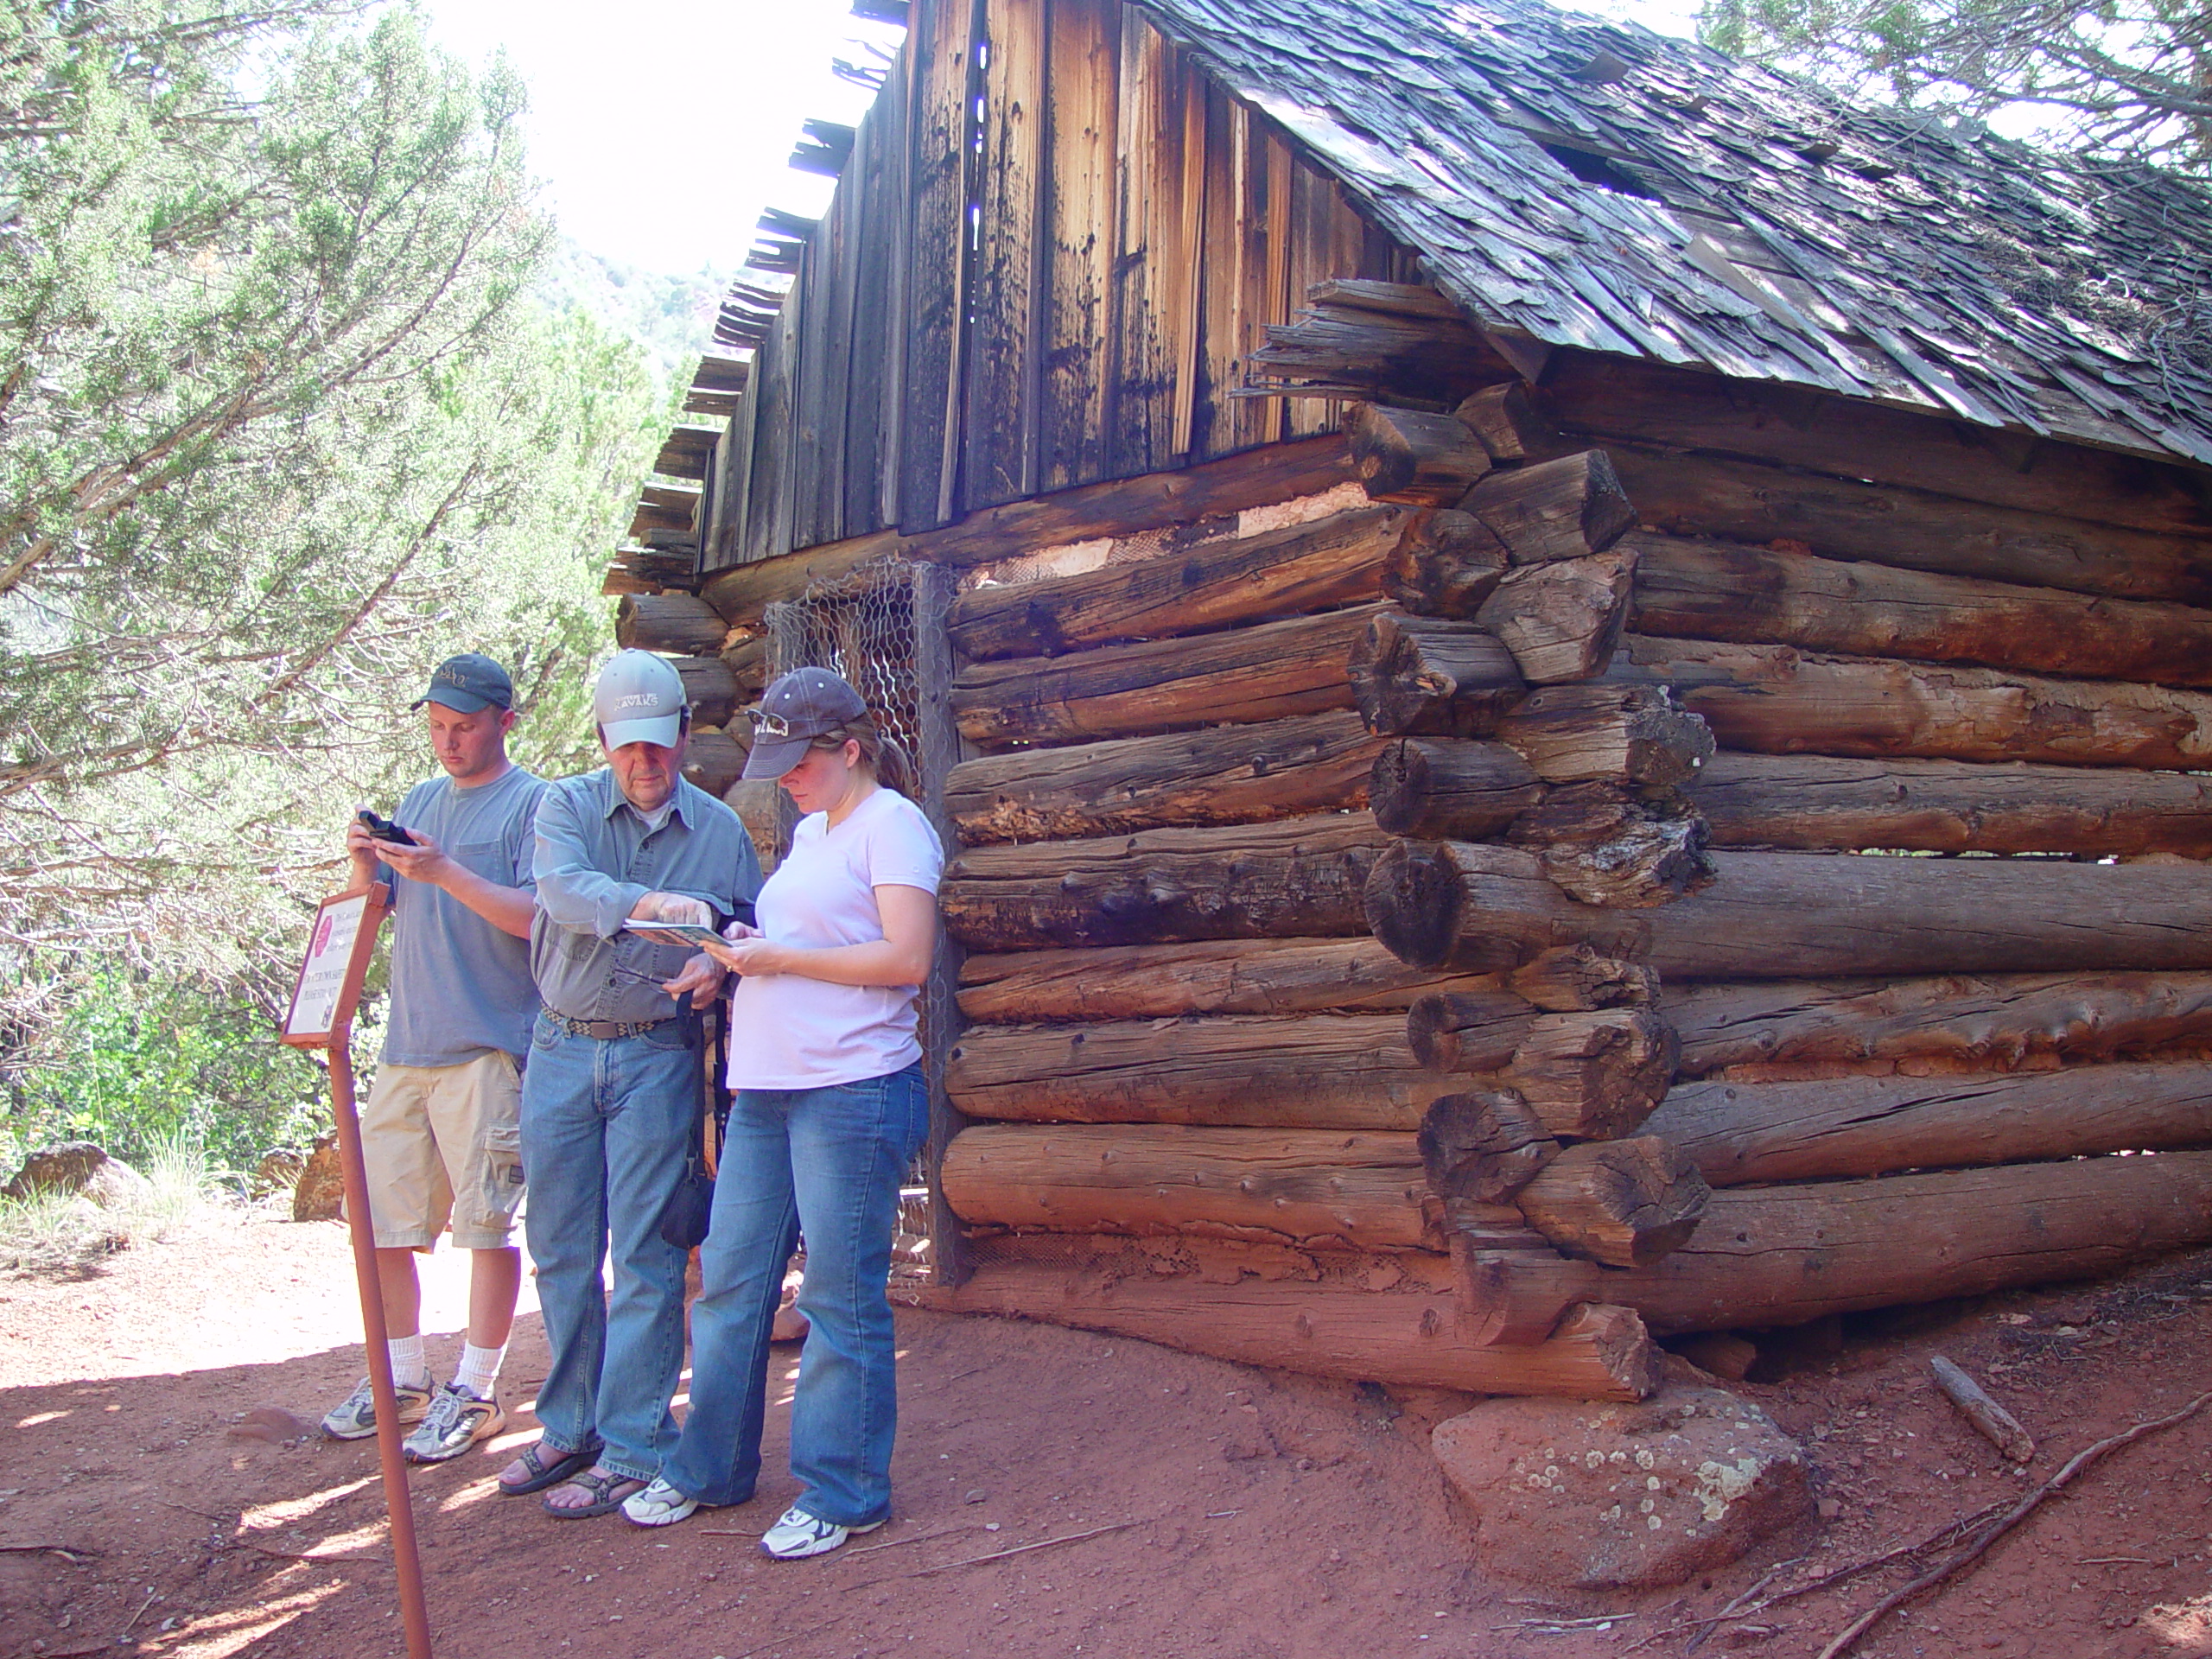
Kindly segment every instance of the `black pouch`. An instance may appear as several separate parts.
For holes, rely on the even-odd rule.
[[[719,1007],[686,1013],[689,1033],[696,1039],[690,1046],[699,1059],[696,1112],[690,1135],[684,1173],[665,1205],[658,1223],[658,1234],[669,1246],[686,1251],[697,1248],[709,1236],[715,1179],[705,1164],[704,1128],[711,1115],[719,1127],[722,1116],[710,1107],[710,1096],[721,1093],[721,1043],[707,1041],[708,1027],[719,1019]]]

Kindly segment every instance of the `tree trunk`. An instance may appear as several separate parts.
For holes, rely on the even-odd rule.
[[[1448,1219],[1463,1226],[1474,1218],[1469,1210],[1510,1204],[1513,1196],[1560,1153],[1560,1146],[1516,1093],[1503,1089],[1445,1095],[1432,1103],[1425,1113],[1416,1140],[1430,1190],[1443,1202]]]
[[[1910,979],[1885,983],[1856,981],[1717,983],[1669,987],[1659,1007],[1681,1035],[1682,1076],[1700,1077],[1735,1066],[1851,1066],[2004,1070],[2041,1060],[2101,1061],[2142,1054],[2177,1044],[2212,1042],[2212,973],[2021,975]]]
[[[1670,449],[1725,453],[1839,477],[1899,485],[2039,513],[2088,518],[2167,533],[2201,534],[2212,528],[2197,469],[2037,437],[2029,432],[1970,427],[1949,416],[1878,407],[1864,398],[1809,394],[1802,385],[1764,385],[1611,355],[1575,352],[1556,355],[1535,401],[1544,419],[1572,433],[1629,438]]]
[[[1649,964],[1664,980],[1865,975],[2178,969],[2212,967],[2212,888],[2197,868],[2082,864],[2053,861],[1939,860],[1777,853],[1713,853],[1718,876],[1712,887],[1659,910],[1620,912],[1576,903],[1547,880],[1536,858],[1517,849],[1457,842],[1399,842],[1376,861],[1366,891],[1366,912],[1374,935],[1413,965],[1480,973],[1508,970],[1548,948],[1580,943]]]
[[[1173,1022],[1134,1021],[1062,1027],[969,1027],[948,1056],[945,1087],[956,1108],[972,1117],[1001,1121],[1182,1124],[1414,1132],[1428,1102],[1453,1088],[1450,1079],[1421,1068],[1407,1046],[1403,1020],[1395,1015],[1325,1014],[1284,1017],[1222,1016]]]
[[[686,744],[680,771],[685,779],[719,799],[740,780],[749,751],[722,732],[700,732],[692,733]]]
[[[1634,1134],[1665,1094],[1674,1071],[1677,1049],[1672,1029],[1649,1010],[1626,1008],[1541,1015],[1499,1078],[1522,1096],[1534,1115],[1555,1135],[1584,1139],[1618,1139]]]
[[[1797,1324],[1833,1314],[1982,1294],[2018,1286],[2106,1276],[2136,1261],[2212,1239],[2212,1152],[2177,1152],[2151,1157],[2112,1157],[1895,1176],[1881,1179],[1715,1191],[1696,1235],[1653,1266],[1624,1271],[1509,1249],[1485,1257],[1481,1275],[1463,1285],[1471,1330],[1483,1331],[1510,1308],[1516,1333],[1538,1325],[1546,1305],[1560,1313],[1576,1303],[1602,1300],[1637,1308],[1658,1334]]]
[[[1404,964],[1370,938],[1234,940],[967,956],[962,965],[958,1006],[969,1020],[988,1024],[1168,1018],[1211,1014],[1283,1014],[1317,1012],[1404,1012],[1421,995],[1443,988],[1475,989],[1493,987],[1493,980],[1432,974]]]
[[[1681,1246],[1696,1231],[1711,1195],[1707,1180],[1691,1158],[1657,1136],[1643,1135],[1629,1140],[1585,1143],[1566,1147],[1518,1192],[1514,1200],[1527,1222],[1564,1255],[1620,1268],[1649,1266]]]
[[[1606,956],[1586,944],[1573,944],[1544,950],[1509,976],[1507,987],[1540,1008],[1554,1013],[1653,1004],[1658,990],[1657,976],[1647,967]]]
[[[1420,505],[1452,507],[1491,467],[1491,457],[1471,429],[1453,416],[1370,404],[1354,405],[1345,418],[1345,430],[1355,469],[1370,499]]]
[[[925,1292],[925,1306],[951,1312],[1018,1316],[1119,1334],[1236,1362],[1318,1375],[1492,1395],[1557,1395],[1571,1398],[1637,1401],[1658,1386],[1658,1356],[1640,1320],[1617,1309],[1588,1306],[1561,1320],[1548,1341],[1527,1347],[1483,1345],[1463,1332],[1458,1299],[1450,1289],[1374,1292],[1339,1286],[1245,1279],[1226,1285],[1136,1271],[1104,1279],[1091,1268],[1012,1261],[987,1262],[961,1287]]]
[[[1506,546],[1513,563],[1544,563],[1583,557],[1605,551],[1637,522],[1637,512],[1604,450],[1592,450],[1490,474],[1473,488],[1461,505],[1474,515]]]
[[[756,702],[769,681],[769,640],[764,636],[741,642],[721,652],[721,660],[731,671],[740,707]]]
[[[2145,533],[2043,512],[2021,512],[1924,492],[1803,474],[1719,456],[1618,446],[1609,452],[1643,522],[1675,535],[1714,537],[1760,544],[1787,538],[1827,559],[1859,560],[2004,582],[2212,607],[2212,544],[2199,536]]]
[[[705,579],[699,594],[731,625],[759,625],[769,604],[798,598],[812,582],[835,581],[874,561],[897,556],[906,544],[895,530],[883,530],[735,566]]]
[[[1266,619],[1294,616],[1380,597],[1379,569],[1419,516],[1390,507],[1368,507],[1255,535],[1205,541],[1181,550],[1058,579],[977,588],[955,600],[947,625],[955,650],[971,660],[1057,655],[1116,642],[1194,634]]]
[[[716,610],[694,594],[678,592],[658,594],[632,594],[622,597],[616,609],[615,636],[618,646],[682,656],[704,656],[718,653],[729,627]]]
[[[2185,1063],[2091,1065],[2057,1071],[1929,1078],[1846,1077],[1825,1081],[1744,1084],[1708,1081],[1678,1084],[1644,1126],[1683,1149],[1716,1186],[1873,1175],[1908,1169],[2047,1160],[2119,1151],[2166,1150],[2212,1144],[2212,1066]]]
[[[1496,589],[1510,564],[1504,545],[1472,513],[1438,510],[1411,524],[1384,562],[1381,577],[1384,591],[1403,608],[1418,615],[1450,619],[1471,620]]]
[[[1649,785],[1678,785],[1694,777],[1716,748],[1705,721],[1682,709],[1663,685],[1548,685],[1535,691],[1499,724],[1499,734],[1540,777],[1556,784],[1607,779]]]
[[[2212,779],[2175,774],[2011,764],[1981,765],[1945,760],[1755,755],[1726,751],[1712,759],[1688,788],[1691,800],[1706,818],[1715,846],[1813,849],[1896,849],[1935,851],[2048,852],[2128,857],[2153,852],[2212,859]]]
[[[980,849],[960,854],[949,866],[938,900],[948,933],[973,950],[1031,950],[1052,946],[1129,944],[1209,938],[1279,938],[1347,936],[1364,931],[1361,896],[1368,873],[1389,841],[1364,814],[1326,814],[1264,824],[1148,831],[1129,836]]]
[[[1040,663],[1028,658],[976,664],[961,671],[954,682],[952,702],[962,736],[985,747],[1004,747],[1018,742],[1059,743],[1147,734],[1217,721],[1259,721],[1317,714],[1353,706],[1344,665],[1376,610],[1361,607],[1200,636],[1101,647]]]
[[[1062,1232],[1159,1234],[1189,1232],[1303,1248],[1390,1250],[1444,1248],[1424,1215],[1425,1179],[1413,1135],[1285,1129],[1077,1125],[1046,1128],[988,1124],[963,1130],[947,1147],[940,1176],[951,1208],[965,1222]],[[1509,1205],[1495,1211],[1503,1225],[1518,1218]]]
[[[1372,731],[1390,734],[1430,734],[1472,738],[1495,731],[1500,719],[1522,700],[1528,690],[1510,652],[1484,628],[1473,623],[1433,620],[1387,611],[1374,616],[1347,656],[1347,669],[1352,699]]]
[[[1430,738],[1408,738],[1386,743],[1373,761],[1367,788],[1368,803],[1380,827],[1393,835],[1421,838],[1484,839],[1503,833],[1516,819],[1543,799],[1543,785],[1517,754],[1503,745]]]
[[[1441,992],[1422,996],[1411,1007],[1405,1021],[1406,1038],[1416,1063],[1436,1071],[1486,1074],[1502,1071],[1529,1037],[1538,1012],[1522,998],[1510,992],[1492,989],[1476,992]]]
[[[945,804],[965,844],[1109,835],[1158,828],[1258,822],[1363,804],[1369,776],[1387,741],[1370,735],[1360,718],[1349,711],[1046,750],[1024,750],[966,761],[954,768],[945,786]]]
[[[2212,686],[2212,612],[2166,603],[2113,599],[1728,544],[1640,534],[1624,543],[1638,553],[1633,625],[1640,632],[1791,645],[1806,650],[1957,663],[2077,677],[2133,680],[2180,686]]]
[[[1634,791],[1612,784],[1586,783],[1564,785],[1514,823],[1508,839],[1535,849],[1546,875],[1570,896],[1587,905],[1640,910],[1666,904],[1711,885],[1714,873],[1705,854],[1707,834],[1704,820],[1672,790]]]
[[[1610,663],[1627,617],[1636,559],[1631,550],[1619,550],[1584,558],[1520,566],[1510,570],[1477,612],[1476,620],[1503,641],[1525,678],[1535,685],[1588,680],[1603,673]]]
[[[738,705],[738,685],[730,668],[718,657],[686,657],[674,659],[672,664],[680,676],[695,727],[707,726],[721,727],[731,718]]]
[[[2212,696],[2145,685],[2072,681],[1863,658],[1813,657],[1786,647],[1669,640],[1632,634],[1615,658],[1611,676],[1624,682],[1671,683],[1686,706],[1706,719],[1723,747],[1763,753],[1866,756],[1907,755],[1971,761],[2031,761],[2076,766],[2196,770],[2212,766]]]

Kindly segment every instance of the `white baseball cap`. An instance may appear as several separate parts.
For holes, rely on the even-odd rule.
[[[640,741],[672,748],[679,740],[688,704],[680,675],[666,659],[639,649],[620,650],[601,671],[594,687],[593,710],[603,747],[610,750]]]

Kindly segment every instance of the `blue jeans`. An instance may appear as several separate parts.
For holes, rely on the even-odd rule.
[[[552,1358],[536,1405],[546,1442],[559,1452],[597,1450],[602,1466],[632,1478],[651,1478],[677,1433],[670,1408],[682,1362],[684,1252],[663,1243],[657,1228],[662,1211],[683,1174],[697,1109],[699,1054],[688,1043],[684,1021],[674,1019],[637,1036],[609,1040],[572,1035],[540,1014],[522,1090],[521,1130],[528,1195],[525,1230]],[[611,1246],[612,1292],[603,1290],[601,1269]]]
[[[791,1471],[805,1485],[797,1506],[817,1518],[851,1527],[887,1518],[897,1410],[893,1318],[886,1294],[901,1182],[925,1134],[928,1108],[918,1065],[879,1077],[808,1090],[738,1091],[717,1174],[711,1230],[702,1249],[703,1288],[691,1307],[693,1365],[690,1404],[679,1443],[659,1472],[681,1492],[710,1504],[740,1503],[752,1497],[760,1468],[771,1329],[798,1233],[807,1242],[806,1271],[797,1304],[810,1321],[792,1409]]]

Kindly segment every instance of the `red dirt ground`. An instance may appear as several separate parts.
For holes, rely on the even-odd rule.
[[[1777,1380],[1741,1387],[1808,1444],[1831,1521],[1707,1580],[1645,1597],[1572,1595],[1491,1579],[1474,1564],[1470,1529],[1424,1448],[1427,1427],[1466,1403],[1459,1396],[1316,1382],[1057,1328],[903,1312],[898,1516],[884,1530],[813,1563],[770,1564],[752,1544],[796,1490],[779,1465],[783,1413],[771,1413],[771,1476],[755,1502],[652,1533],[611,1518],[563,1524],[493,1491],[498,1464],[531,1429],[525,1412],[480,1453],[416,1476],[414,1499],[439,1653],[477,1659],[845,1659],[845,1656],[1091,1655],[1104,1659],[1332,1659],[1392,1652],[1503,1659],[1683,1653],[1694,1625],[1793,1557],[1770,1590],[1873,1555],[2028,1485],[1955,1417],[1928,1380],[1927,1356],[1945,1351],[1986,1382],[2041,1440],[2032,1480],[2101,1435],[2184,1402],[2212,1377],[2212,1253],[2196,1253],[2113,1284],[2013,1295],[1857,1325],[1837,1345],[1802,1335],[1762,1350]],[[372,1442],[340,1446],[246,1418],[270,1408],[308,1423],[359,1375],[353,1277],[340,1229],[253,1219],[106,1257],[77,1278],[0,1280],[0,1655],[381,1659],[402,1653]],[[2000,1543],[1980,1567],[1884,1626],[1858,1650],[1870,1656],[2212,1655],[2205,1528],[2212,1512],[2212,1412],[2119,1452]],[[1720,1627],[1707,1648],[1805,1656],[1904,1575],[1891,1567]],[[528,1399],[545,1357],[537,1316],[525,1313],[503,1384],[511,1405]],[[426,1325],[449,1333],[459,1323],[455,1261],[442,1254],[430,1268]],[[1053,1546],[988,1562],[973,1558],[1037,1542]],[[433,1345],[448,1368],[456,1338]]]

